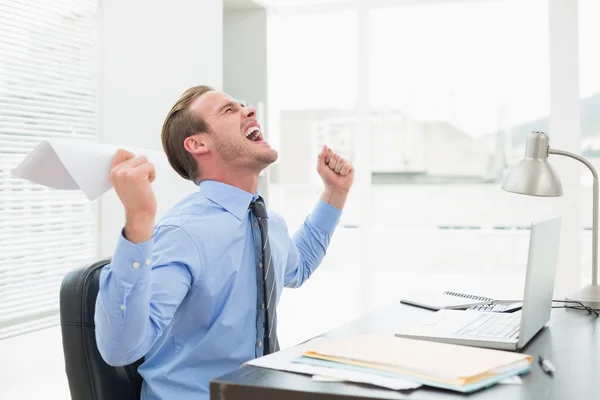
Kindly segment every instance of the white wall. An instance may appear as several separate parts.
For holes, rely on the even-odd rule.
[[[223,14],[223,85],[224,91],[237,98],[243,99],[253,103],[258,101],[267,103],[267,12],[264,8],[263,9],[244,10],[228,11]]]
[[[168,2],[133,0],[125,1],[103,0],[101,4],[101,41],[100,140],[104,143],[113,143],[161,150],[160,133],[165,116],[178,97],[190,86],[206,84],[222,90],[223,32],[223,0],[173,0]],[[124,220],[124,212],[113,190],[101,197],[100,205],[99,252],[101,256],[111,256]],[[190,192],[197,188],[170,170],[168,183],[155,187],[160,215]]]

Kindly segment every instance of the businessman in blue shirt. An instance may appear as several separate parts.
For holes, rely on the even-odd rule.
[[[96,336],[99,351],[106,362],[114,366],[125,365],[145,358],[138,371],[144,379],[141,396],[143,400],[192,399],[209,399],[209,380],[236,369],[246,361],[277,350],[275,308],[284,287],[299,287],[310,277],[324,257],[353,181],[354,171],[350,163],[325,146],[319,155],[316,168],[324,184],[324,191],[313,210],[293,237],[289,236],[285,221],[273,211],[260,211],[263,200],[257,190],[259,173],[277,159],[278,155],[263,138],[254,110],[239,103],[229,96],[205,86],[197,86],[187,90],[167,114],[162,133],[163,147],[170,164],[182,177],[198,184],[199,190],[180,201],[155,224],[156,200],[151,187],[155,174],[153,165],[144,157],[121,150],[114,154],[110,178],[125,210],[126,219],[111,263],[102,270],[95,314]]]

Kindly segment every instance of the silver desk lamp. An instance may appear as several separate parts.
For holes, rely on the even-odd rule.
[[[509,192],[534,196],[547,197],[555,197],[562,196],[562,186],[559,178],[555,170],[547,160],[550,154],[566,156],[580,161],[589,168],[593,176],[593,223],[592,254],[592,284],[586,286],[576,293],[567,297],[568,300],[578,301],[594,309],[600,309],[600,286],[598,286],[598,198],[599,192],[598,175],[592,164],[585,159],[573,153],[549,148],[549,136],[543,132],[533,131],[527,139],[524,158],[510,170],[503,182],[502,189]]]

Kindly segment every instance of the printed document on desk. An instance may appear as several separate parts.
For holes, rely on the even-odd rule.
[[[391,377],[386,377],[369,373],[336,368],[294,363],[293,360],[298,358],[305,352],[316,344],[326,342],[328,339],[318,338],[306,343],[252,360],[245,364],[265,368],[314,376],[329,378],[348,382],[368,384],[394,390],[405,390],[419,388],[421,384],[413,381]]]
[[[531,369],[532,356],[511,352],[400,338],[387,335],[359,335],[328,342],[315,344],[294,362],[316,366],[347,369],[352,371],[372,373],[387,377],[411,380],[426,385],[467,393],[499,383],[510,377],[524,373]]]

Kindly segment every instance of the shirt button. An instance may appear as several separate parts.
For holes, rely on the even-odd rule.
[[[148,267],[151,263],[151,260],[150,259],[146,259],[145,263]]]
[[[121,305],[120,308],[121,310],[125,310],[125,305]]]
[[[254,226],[256,229],[257,225],[257,222],[254,222]]]
[[[258,343],[258,347],[262,347],[262,343],[260,340]]]
[[[258,266],[260,268],[262,268],[263,264],[261,263],[259,263]]]
[[[261,309],[264,309],[265,308],[265,304],[263,302],[261,305]]]
[[[132,263],[133,267],[133,268],[138,269],[140,267],[140,263],[136,261]]]

